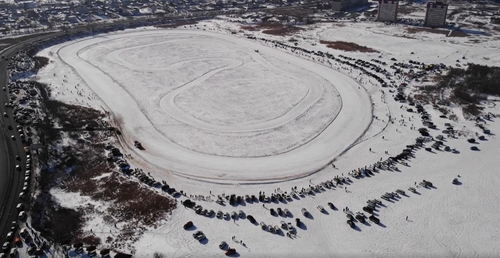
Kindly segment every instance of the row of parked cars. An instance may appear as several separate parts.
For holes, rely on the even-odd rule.
[[[31,241],[31,237],[27,230],[21,226],[25,221],[27,217],[25,206],[23,202],[29,193],[29,187],[31,176],[31,154],[28,147],[24,146],[25,160],[24,164],[20,155],[15,156],[16,163],[15,167],[16,173],[23,173],[23,177],[24,181],[22,189],[19,194],[20,203],[15,207],[18,214],[17,220],[11,222],[11,227],[6,236],[6,241],[2,245],[2,254],[0,254],[0,258],[7,257],[17,257],[18,253],[17,246],[20,246],[24,241],[27,245]],[[32,114],[22,105],[17,105],[16,102],[19,102],[19,97],[26,98],[30,96],[18,96],[23,92],[29,93],[29,90],[24,90],[25,82],[10,82],[4,90],[9,97],[9,102],[5,104],[5,108],[13,108],[13,115],[12,119],[18,124],[15,128],[11,125],[6,126],[8,129],[17,133],[23,144],[29,144],[28,140],[31,134],[30,127],[24,128],[26,118]],[[20,51],[13,57],[9,61],[8,67],[11,74],[27,71],[33,67],[33,60],[27,56],[25,51]],[[16,135],[12,133],[11,140],[16,141]],[[5,118],[9,118],[8,112],[4,112],[3,115]],[[37,250],[36,245],[34,248],[30,248],[34,254]]]
[[[20,225],[25,222],[27,215],[25,211],[24,212],[25,206],[23,203],[19,203],[16,207],[16,209],[19,213],[18,216],[18,220],[12,221],[10,231],[6,236],[6,242],[3,243],[2,248],[2,254],[0,254],[0,258],[8,257],[5,255],[9,255],[11,257],[16,257],[18,253],[16,246],[21,245],[23,240],[26,244],[31,241],[31,236],[25,228],[20,228]]]

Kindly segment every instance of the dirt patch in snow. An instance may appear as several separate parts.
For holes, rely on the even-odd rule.
[[[359,45],[355,43],[342,41],[332,41],[320,40],[320,43],[325,45],[329,48],[341,50],[351,52],[375,53],[379,52],[378,51],[374,49],[364,46]]]
[[[280,23],[274,22],[262,22],[252,26],[248,25],[244,26],[240,26],[241,29],[249,31],[258,31],[263,30],[262,32],[266,34],[278,36],[287,36],[292,35],[300,31],[304,30],[305,29],[295,26],[289,25],[285,25]]]
[[[414,27],[409,27],[411,28],[406,28],[406,31],[411,34],[415,34],[420,32],[424,32],[444,35],[450,37],[466,37],[470,35],[465,32],[460,30],[453,30],[450,34],[450,30],[436,29],[432,28]]]
[[[406,28],[406,31],[411,34],[419,33],[421,32],[425,32],[429,33],[447,35],[449,32],[449,30],[435,29],[431,28],[417,27],[409,27],[411,28]]]

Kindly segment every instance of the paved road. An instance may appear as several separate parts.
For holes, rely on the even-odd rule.
[[[24,174],[26,165],[26,158],[22,143],[19,138],[19,134],[15,130],[9,130],[6,126],[11,125],[14,129],[17,125],[13,120],[12,108],[6,108],[4,104],[8,102],[8,92],[0,89],[0,114],[7,112],[8,118],[1,116],[0,123],[0,245],[4,245],[6,235],[10,230],[12,221],[17,220],[17,216],[16,205],[20,202],[19,195],[22,189],[24,182]],[[15,55],[16,52],[28,46],[33,42],[61,34],[60,32],[41,36],[33,35],[33,38],[27,40],[12,47],[10,47],[0,52],[0,55],[8,57]],[[0,59],[0,88],[7,87],[8,78],[7,75],[7,62]],[[15,170],[15,164],[22,164],[22,169],[20,172]],[[22,158],[19,162],[14,158],[17,154]],[[11,135],[16,135],[16,141],[11,140]]]

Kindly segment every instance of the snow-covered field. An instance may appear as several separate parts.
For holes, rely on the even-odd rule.
[[[56,99],[105,109],[113,113],[126,137],[130,162],[189,195],[252,194],[289,191],[294,186],[307,187],[371,164],[400,152],[420,134],[413,127],[420,128],[422,124],[417,114],[408,112],[392,99],[392,94],[364,76],[336,64],[330,67],[307,56],[301,56],[216,29],[230,25],[215,21],[204,23],[208,31],[180,29],[172,30],[135,30],[69,42],[46,49],[41,53],[55,60],[38,74],[41,81],[51,84]],[[156,250],[170,257],[223,257],[217,244],[224,240],[243,257],[322,257],[343,256],[408,257],[432,256],[449,257],[500,257],[500,224],[496,218],[500,212],[498,187],[499,143],[495,135],[500,129],[500,123],[487,122],[493,134],[477,145],[480,151],[472,151],[466,139],[444,139],[445,143],[461,153],[417,151],[407,166],[398,164],[399,171],[381,170],[372,177],[354,180],[350,184],[285,203],[274,204],[248,203],[242,206],[221,206],[212,201],[197,200],[204,208],[229,212],[240,210],[267,224],[279,225],[281,221],[294,223],[296,217],[305,222],[293,238],[269,233],[243,219],[223,220],[196,215],[192,210],[179,207],[163,225],[144,234],[136,245],[136,257],[151,257]],[[477,63],[498,64],[500,56],[492,52],[494,42],[472,47],[465,42],[444,42],[435,35],[412,39],[382,34],[377,28],[333,27],[326,25],[302,33],[299,42],[302,47],[371,60],[380,54],[346,53],[310,43],[319,39],[352,41],[382,51],[382,61],[392,58],[451,64],[463,56]],[[408,194],[377,209],[381,224],[359,223],[354,231],[348,226],[342,208],[358,211],[371,199],[400,188]],[[430,107],[426,107],[436,125],[442,129],[447,122],[471,135],[482,132],[470,121],[464,120],[458,107],[454,111],[459,118],[456,123],[443,118]],[[193,231],[184,231],[181,225],[190,220],[207,235],[208,241],[201,243],[192,238]],[[433,182],[435,189],[417,188],[417,195],[406,190],[423,179]],[[271,217],[268,208],[288,208],[294,217]],[[55,191],[54,195],[64,204],[65,200],[74,204],[65,193]],[[147,150],[140,151],[133,148],[133,140],[140,140]],[[112,224],[95,233],[105,239]],[[499,106],[489,105],[485,110],[500,114]],[[308,219],[300,213],[304,207],[313,215]],[[333,202],[339,210],[328,209],[327,202]],[[320,204],[328,211],[322,214],[315,208]],[[460,174],[461,185],[450,184]],[[230,240],[233,236],[244,242],[245,246]],[[405,122],[388,122],[389,116]]]

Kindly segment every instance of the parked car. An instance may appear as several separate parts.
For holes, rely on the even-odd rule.
[[[18,254],[18,252],[17,248],[13,248],[12,250],[11,248],[10,254],[10,258],[16,258]]]
[[[221,249],[225,249],[228,245],[225,241],[223,241],[219,244],[219,248]]]
[[[17,211],[21,211],[24,210],[25,206],[24,203],[18,203],[18,205],[16,207]]]
[[[191,221],[189,221],[185,224],[184,224],[183,228],[186,230],[194,226],[193,222]]]
[[[281,221],[280,224],[281,224],[281,228],[285,230],[289,229],[288,228],[288,225],[283,221]]]
[[[193,234],[193,236],[195,239],[200,241],[206,238],[206,237],[202,231],[197,231],[197,232]]]
[[[260,225],[262,230],[266,230],[266,232],[268,228],[267,225],[263,222],[261,222]]]
[[[252,223],[255,224],[256,222],[255,218],[251,215],[247,215],[247,219]]]
[[[236,249],[233,248],[229,248],[225,253],[225,255],[232,255],[236,253]]]
[[[277,211],[279,216],[283,216],[284,214],[281,208],[277,208]]]
[[[371,220],[371,221],[377,224],[381,223],[380,222],[378,218],[372,215],[368,218]]]
[[[9,252],[11,244],[10,246],[10,242],[4,242],[4,244],[2,246],[2,251],[5,253]]]
[[[19,211],[18,217],[20,221],[22,221],[26,218],[26,214],[25,211],[21,211],[20,213]]]
[[[13,240],[14,236],[14,232],[10,231],[12,232],[9,232],[6,236],[7,241],[11,242]]]

